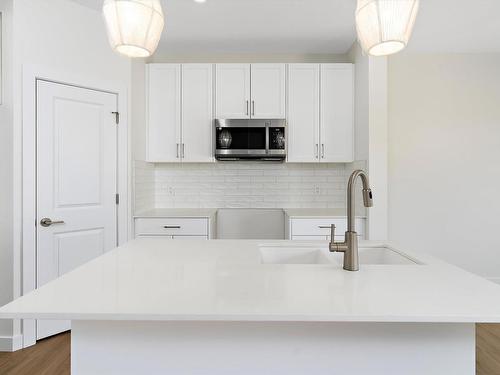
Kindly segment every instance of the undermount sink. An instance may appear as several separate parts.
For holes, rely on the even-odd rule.
[[[262,263],[267,264],[327,264],[336,263],[335,259],[325,250],[311,247],[283,247],[277,246],[273,247],[269,246],[270,247],[260,247],[261,257]]]
[[[342,265],[344,253],[332,253],[327,248],[315,247],[271,246],[264,246],[260,246],[261,259],[261,263],[266,264],[331,264]],[[362,265],[417,265],[417,262],[387,247],[361,247],[359,250],[359,263]]]

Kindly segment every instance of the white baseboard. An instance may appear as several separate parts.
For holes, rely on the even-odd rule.
[[[498,284],[500,284],[500,277],[492,277],[488,278],[488,280]]]
[[[23,347],[23,339],[22,335],[17,335],[13,336],[0,336],[0,352],[10,352],[22,349]]]

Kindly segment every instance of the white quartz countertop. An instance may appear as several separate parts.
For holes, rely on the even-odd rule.
[[[152,209],[140,211],[135,214],[134,217],[139,218],[160,217],[195,218],[214,218],[217,212],[217,208],[204,208],[206,209],[198,208],[156,208]]]
[[[334,217],[347,217],[346,209],[340,208],[292,208],[290,209],[284,209],[285,213],[292,218],[311,218]],[[366,217],[363,215],[356,215],[356,217]]]
[[[261,264],[260,246],[313,246],[326,248],[327,242],[302,243],[298,241],[193,240],[175,241],[159,238],[140,238],[132,241],[106,254],[14,301],[0,309],[0,318],[70,319],[75,320],[151,320],[186,321],[304,321],[413,322],[500,322],[500,286],[431,257],[420,254],[404,253],[422,263],[410,265],[362,265],[359,272],[346,272],[337,264],[306,265],[294,264]],[[359,246],[376,248],[381,243],[361,242]]]

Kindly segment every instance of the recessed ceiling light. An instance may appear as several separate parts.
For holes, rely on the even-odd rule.
[[[207,1],[205,0],[193,0],[197,3],[204,3]]]

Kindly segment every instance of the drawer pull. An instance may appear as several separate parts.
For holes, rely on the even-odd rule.
[[[171,226],[168,225],[164,226],[164,229],[181,229],[181,226],[179,225],[173,225]]]
[[[323,229],[331,229],[331,225],[327,226],[318,226],[318,228]]]

